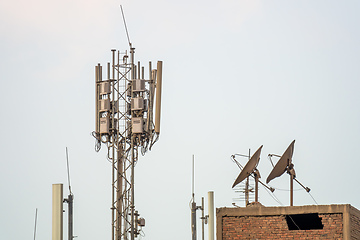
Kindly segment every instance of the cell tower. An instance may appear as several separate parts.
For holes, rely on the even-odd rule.
[[[106,145],[107,149],[107,158],[112,164],[112,240],[134,240],[140,233],[140,228],[145,226],[145,219],[139,217],[139,213],[135,210],[134,179],[135,173],[134,169],[139,157],[139,151],[144,155],[147,150],[152,148],[153,144],[158,140],[160,132],[161,93],[162,77],[162,61],[157,61],[157,69],[152,69],[152,65],[149,61],[148,79],[145,79],[144,67],[138,61],[135,65],[135,50],[129,40],[130,52],[122,52],[112,49],[112,63],[107,62],[107,78],[103,80],[102,67],[99,63],[95,68],[96,112],[96,125],[93,135],[96,139],[95,151],[99,151],[102,143]]]

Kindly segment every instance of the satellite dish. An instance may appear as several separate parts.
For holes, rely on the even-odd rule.
[[[287,169],[291,164],[294,150],[294,146],[295,140],[292,141],[292,142],[281,157],[269,175],[266,181],[266,183],[268,183],[273,179],[282,175]]]
[[[297,180],[295,172],[294,165],[292,162],[292,158],[294,150],[294,145],[295,141],[294,139],[281,157],[269,175],[266,182],[268,183],[273,179],[280,176],[286,171],[290,176],[290,206],[293,206],[293,180],[294,180],[308,192],[310,192],[310,188],[306,187]],[[271,156],[271,154],[268,155]]]
[[[254,153],[245,166],[245,167],[242,168],[240,164],[235,160],[235,155],[231,155],[234,159],[234,160],[242,170],[235,181],[232,187],[233,188],[242,181],[250,176],[254,178],[255,180],[255,203],[258,203],[258,183],[262,183],[261,184],[272,192],[274,192],[275,189],[268,186],[259,180],[260,176],[260,173],[257,168],[260,158],[260,156],[263,145],[261,145],[258,150]],[[248,204],[248,184],[247,182],[245,193],[246,203],[246,207]],[[249,155],[250,157],[250,153],[249,151]],[[243,156],[245,155],[241,155],[239,156]]]
[[[238,184],[241,182],[251,174],[253,173],[258,164],[260,157],[261,150],[263,146],[262,144],[259,149],[255,152],[242,170],[235,181],[232,187],[233,188]]]

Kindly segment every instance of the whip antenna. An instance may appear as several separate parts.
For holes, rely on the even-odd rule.
[[[127,27],[125,17],[123,11],[122,5],[120,5],[120,9],[121,11],[124,24],[125,28],[128,41],[130,47],[131,49],[131,44],[129,36]]]
[[[194,195],[195,197],[194,188],[194,180],[195,182],[194,169],[195,165],[194,160],[194,155],[192,155],[192,198],[194,202]]]
[[[69,166],[68,155],[68,150],[66,146],[66,154],[67,164],[67,168],[68,180],[69,190],[70,194],[72,194],[70,180]]]

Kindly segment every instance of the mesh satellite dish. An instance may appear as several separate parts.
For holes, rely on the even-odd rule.
[[[294,165],[292,162],[292,158],[294,150],[294,145],[295,141],[294,139],[291,143],[280,158],[279,160],[269,175],[266,181],[266,183],[268,183],[275,178],[280,176],[285,172],[287,172],[290,176],[290,206],[293,206],[293,180],[294,180],[308,192],[310,191],[310,188],[306,187],[299,182],[296,178],[295,170],[294,169]],[[274,154],[269,154],[269,156],[274,156]]]
[[[257,171],[257,166],[259,162],[260,158],[260,156],[263,145],[262,144],[259,148],[252,156],[242,170],[236,179],[232,187],[233,188],[242,181],[250,176],[251,176],[255,178],[255,202],[258,202],[258,184],[259,182],[273,192],[275,190],[271,188],[270,188],[264,184],[259,180],[260,176],[260,174],[258,170]]]

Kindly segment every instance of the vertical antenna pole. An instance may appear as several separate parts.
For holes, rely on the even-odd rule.
[[[245,207],[248,206],[249,202],[249,175],[246,179],[245,190]],[[250,148],[249,151],[248,160],[250,160],[250,150],[251,152]]]
[[[121,231],[122,225],[121,220],[121,216],[120,212],[122,211],[123,206],[121,197],[122,191],[122,183],[123,181],[121,176],[121,172],[123,168],[123,156],[124,158],[123,150],[123,146],[121,142],[120,142],[118,147],[118,151],[117,156],[118,156],[117,169],[117,194],[116,192],[117,198],[117,203],[116,222],[117,222],[116,227],[116,237],[117,239],[121,239]]]
[[[115,203],[115,179],[117,176],[115,164],[116,164],[115,153],[115,135],[113,139],[112,137],[112,154],[111,158],[112,162],[112,205],[111,209],[112,235],[112,240],[114,240],[114,237],[118,238],[119,237],[114,234],[117,233],[116,228],[116,219],[115,212],[116,208]],[[114,80],[114,75],[115,55],[115,51],[117,50],[112,49],[112,77]],[[114,128],[115,117],[114,112],[114,104],[112,104],[111,124],[113,128]],[[112,87],[111,91],[112,93],[112,101],[114,101],[115,95],[115,83],[114,81],[110,82],[110,83]],[[110,69],[108,69],[108,79],[110,79]],[[114,132],[115,129],[113,129],[113,134],[115,131]]]
[[[101,81],[102,81],[102,67],[99,63],[99,75],[98,80]]]
[[[119,141],[119,137],[117,136],[116,135],[117,154],[117,158],[116,181],[117,185],[116,190],[116,231],[115,236],[116,234],[116,239],[121,239],[122,217],[123,203],[122,199],[123,195],[123,179],[122,175],[123,169],[123,147],[122,142]],[[112,77],[114,82],[115,80],[115,71],[117,67],[116,89],[119,90],[120,82],[120,77],[119,79],[120,73],[120,53],[118,50],[117,55],[117,63],[115,66],[115,59],[116,49],[113,49],[113,60]],[[115,122],[116,126],[116,130],[120,130],[120,121]],[[117,111],[119,111],[119,105],[118,105],[117,106]],[[117,97],[117,99],[118,102],[119,101],[119,97]],[[116,101],[114,97],[113,101]],[[117,96],[119,94],[117,91]],[[119,102],[116,103],[116,104],[119,104]]]
[[[116,172],[114,154],[114,152],[115,150],[113,145],[112,152],[112,202],[111,213],[112,231],[112,240],[113,240],[116,238],[114,237],[118,238],[118,236],[115,236],[115,216],[115,209],[116,211],[115,202],[115,178]]]
[[[36,239],[36,234],[37,220],[37,210],[38,210],[36,207],[35,219],[34,232],[34,240]]]
[[[152,80],[154,80],[152,77],[152,65],[150,60],[149,63],[149,76],[150,80],[154,81]]]
[[[138,61],[137,68],[138,74],[137,75],[137,79],[140,79],[141,77],[141,70],[140,61]]]
[[[67,146],[66,148],[66,164],[68,172],[68,176],[69,190],[70,194],[72,193],[71,191],[70,176],[70,172],[69,161],[69,157],[67,149]]]
[[[70,193],[68,196],[68,239],[71,240],[73,239],[73,195]]]
[[[254,173],[255,177],[255,203],[259,202],[258,201],[258,188],[259,176],[260,178],[259,174],[259,171],[257,170],[256,169]]]
[[[196,234],[197,236],[196,227],[196,203],[193,199],[191,211],[191,218],[192,216],[191,220],[192,224],[191,223],[192,231],[192,240],[196,240]]]
[[[131,46],[130,50],[131,66],[131,80],[135,79],[135,74],[136,74],[135,70],[134,59],[135,48],[132,48]]]
[[[67,171],[68,179],[69,189],[70,195],[72,193],[71,190],[70,175],[69,165],[68,156],[68,150],[66,146],[66,152],[67,166]]]
[[[191,226],[192,236],[192,240],[196,240],[196,206],[195,198],[194,187],[194,154],[192,157],[192,197],[191,214]]]
[[[135,203],[134,198],[134,176],[135,156],[134,150],[135,146],[135,138],[134,133],[131,133],[131,138],[130,136],[131,144],[131,191],[131,207],[130,205],[131,211],[131,231],[130,236],[131,234],[131,240],[134,240],[135,237],[134,214]],[[131,58],[131,80],[134,80],[136,76],[136,67],[134,63],[134,58],[135,48],[131,48],[130,50]],[[133,117],[133,115],[130,116]]]
[[[111,127],[114,134],[115,132],[116,129],[115,124],[115,119],[116,115],[115,110],[115,100],[116,84],[114,80],[115,78],[115,73],[114,69],[115,63],[115,56],[116,50],[114,49],[112,49],[112,67],[113,65],[112,77],[113,81],[111,81],[112,91],[112,127]],[[114,140],[113,138],[114,144],[113,142],[114,146],[113,157],[115,157],[115,146],[117,147],[115,142],[117,137],[114,135]],[[109,68],[108,71],[108,78],[110,81],[110,70]],[[108,66],[110,69],[110,64],[109,62]],[[113,158],[113,161],[115,161],[115,158]]]
[[[209,192],[208,193],[208,212],[209,216],[208,225],[208,236],[209,240],[214,240],[214,205],[214,193],[215,192],[211,191]]]
[[[194,175],[194,169],[195,165],[194,160],[194,155],[192,155],[192,196],[194,201],[194,194],[195,196],[194,189],[194,180],[195,182]]]
[[[204,240],[204,229],[205,225],[204,227],[205,223],[204,210],[204,197],[202,197],[202,206],[201,204],[202,215],[201,220],[202,218],[202,240]]]
[[[293,180],[294,178],[292,174],[290,174],[290,206],[293,206]]]
[[[69,192],[68,199],[65,199],[65,200],[68,204],[68,240],[72,240],[73,238],[73,195],[71,190],[70,173],[68,155],[68,150],[66,146],[66,152],[67,168],[68,182],[69,188]]]
[[[249,177],[246,178],[245,189],[245,207],[249,205]]]
[[[131,240],[134,240],[135,236],[135,231],[134,220],[134,210],[135,206],[134,195],[134,175],[135,157],[134,148],[135,138],[132,132],[131,139],[131,155],[132,157],[131,162],[132,160],[131,169]]]
[[[115,80],[115,57],[116,49],[112,49],[111,52],[112,50],[112,80]]]

